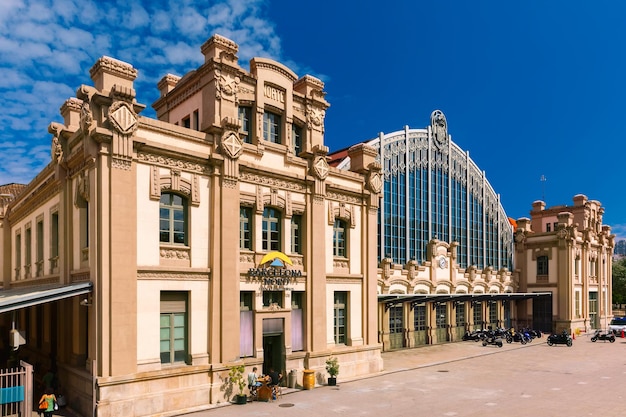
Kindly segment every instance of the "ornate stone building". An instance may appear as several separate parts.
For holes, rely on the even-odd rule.
[[[547,208],[543,201],[534,202],[530,213],[531,217],[518,219],[515,236],[516,246],[516,269],[519,273],[520,291],[529,292],[549,292],[552,297],[541,302],[520,304],[518,312],[520,319],[532,322],[538,317],[552,317],[551,326],[554,331],[587,331],[591,329],[607,328],[612,315],[612,267],[615,236],[611,234],[611,227],[602,223],[604,209],[599,201],[589,200],[585,195],[576,195],[573,199],[573,206],[564,205]]]
[[[301,379],[303,369],[314,369],[318,383],[324,382],[326,358],[336,356],[346,377],[374,373],[382,369],[376,314],[377,286],[376,233],[381,178],[375,150],[364,144],[349,149],[353,162],[350,171],[329,167],[324,139],[325,86],[318,78],[297,75],[277,61],[252,58],[249,72],[239,67],[236,44],[216,34],[201,47],[205,63],[182,77],[167,75],[157,84],[162,96],[153,104],[158,119],[140,116],[145,106],[137,102],[133,82],[138,73],[130,64],[102,56],[90,70],[93,85],[84,85],[60,107],[64,122],[50,124],[52,162],[3,210],[3,278],[6,297],[0,319],[7,329],[13,321],[27,341],[17,352],[43,368],[56,367],[70,407],[84,415],[113,416],[175,415],[207,408],[207,403],[229,402],[233,393],[226,379],[230,365],[241,363],[267,371],[270,366]],[[17,302],[25,296],[29,304]]]

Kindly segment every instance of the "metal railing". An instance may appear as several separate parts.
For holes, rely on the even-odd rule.
[[[20,366],[15,368],[5,369],[0,369],[0,416],[30,416],[33,408],[33,366],[23,361],[20,361]]]

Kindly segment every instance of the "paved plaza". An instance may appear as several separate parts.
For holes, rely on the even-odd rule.
[[[384,353],[385,370],[379,374],[352,380],[338,379],[338,387],[317,386],[312,390],[292,390],[273,403],[254,402],[243,405],[223,405],[210,410],[188,414],[184,417],[272,416],[327,417],[335,415],[348,416],[445,416],[488,416],[526,417],[533,414],[544,417],[577,416],[622,416],[626,405],[626,390],[623,385],[626,378],[626,339],[618,338],[615,343],[603,342],[592,343],[589,335],[579,335],[570,349],[564,345],[547,346],[545,336],[523,346],[518,343],[506,344],[501,348],[473,342],[463,342]]]

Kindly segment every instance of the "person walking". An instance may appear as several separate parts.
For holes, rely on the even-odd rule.
[[[56,401],[56,397],[51,387],[47,387],[39,402],[39,411],[42,412],[44,417],[52,417],[55,409]],[[44,405],[46,406],[44,409]]]

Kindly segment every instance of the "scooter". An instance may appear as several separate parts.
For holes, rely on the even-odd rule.
[[[484,333],[481,329],[476,331],[472,331],[472,332],[467,331],[464,335],[462,339],[462,340],[467,341],[469,340],[477,342],[484,339],[485,337]]]
[[[591,342],[595,342],[598,340],[609,341],[610,343],[614,343],[615,341],[615,335],[610,331],[605,332],[603,333],[599,328],[591,338]]]
[[[495,332],[491,330],[489,330],[486,334],[486,338],[483,339],[482,344],[484,346],[490,345],[494,345],[501,348],[503,345],[502,339],[496,336]]]
[[[551,346],[559,344],[564,344],[568,346],[569,347],[571,347],[573,343],[571,335],[565,330],[563,330],[561,334],[551,334],[547,339],[547,343],[550,347]]]

